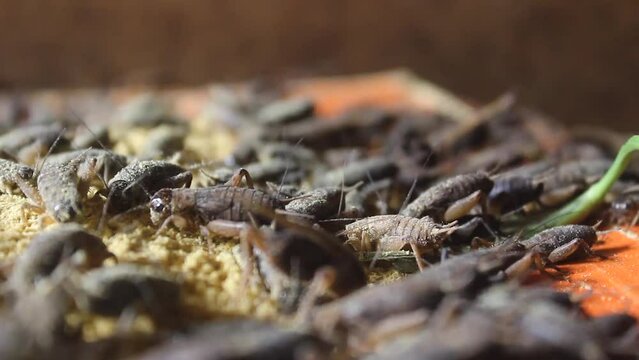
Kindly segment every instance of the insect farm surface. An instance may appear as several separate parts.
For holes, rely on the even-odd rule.
[[[0,200],[0,254],[4,284],[1,358],[29,359],[52,355],[81,359],[146,358],[348,358],[435,357],[443,353],[472,358],[530,358],[566,356],[587,359],[621,358],[639,352],[635,319],[639,314],[639,284],[633,275],[639,267],[635,214],[639,212],[639,168],[632,160],[600,204],[578,225],[556,227],[543,233],[543,216],[566,205],[602,178],[628,134],[588,129],[568,129],[519,103],[512,93],[478,107],[404,71],[392,71],[361,76],[294,80],[272,85],[250,82],[177,90],[126,89],[53,91],[2,97],[0,156],[9,166],[25,165],[28,169],[3,173]],[[140,160],[155,168],[133,176],[117,196],[111,177]],[[98,236],[111,254],[96,264],[84,240],[91,234]],[[54,250],[35,256],[38,236],[52,244],[56,229],[70,233]],[[535,225],[537,230],[524,237],[522,229]],[[558,335],[552,339],[539,335],[548,330]]]

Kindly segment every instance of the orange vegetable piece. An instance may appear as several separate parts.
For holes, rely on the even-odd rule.
[[[625,231],[613,231],[600,237],[600,242],[592,250],[609,258],[599,259],[593,258],[562,265],[561,269],[569,272],[567,281],[556,281],[555,288],[582,293],[587,296],[583,304],[584,310],[591,315],[600,315],[615,312],[628,312],[639,318],[639,232],[639,226]]]

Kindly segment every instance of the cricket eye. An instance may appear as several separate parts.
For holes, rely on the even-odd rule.
[[[150,204],[151,209],[156,212],[161,212],[164,210],[165,206],[161,199],[160,198],[156,198],[152,200]]]

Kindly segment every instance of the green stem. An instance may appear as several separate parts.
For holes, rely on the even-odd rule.
[[[639,135],[634,135],[627,140],[619,151],[613,163],[604,176],[578,197],[563,207],[553,212],[537,223],[529,225],[523,231],[524,236],[529,236],[535,233],[551,227],[579,222],[587,217],[594,208],[600,204],[608,191],[625,170],[631,158],[632,153],[639,150]]]

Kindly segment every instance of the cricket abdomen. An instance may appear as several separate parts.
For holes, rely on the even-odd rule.
[[[207,221],[218,219],[234,221],[250,221],[250,213],[258,212],[262,209],[272,210],[281,207],[280,201],[272,196],[260,190],[248,188],[229,186],[224,185],[212,188],[198,190],[195,194],[194,202],[196,211]]]

